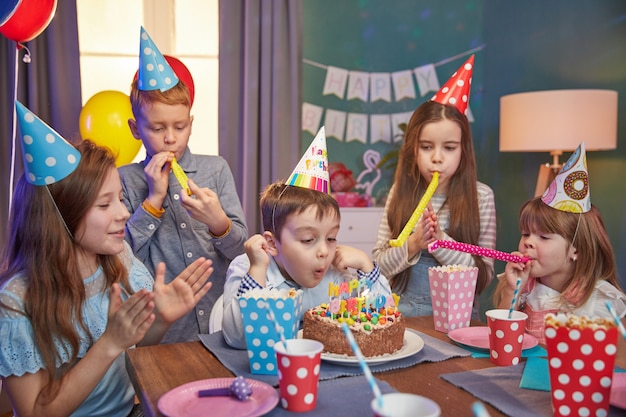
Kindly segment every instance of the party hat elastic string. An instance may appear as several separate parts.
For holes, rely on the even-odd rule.
[[[44,186],[50,198],[57,214],[58,214],[59,218],[72,241],[75,241],[73,235],[70,231],[52,195],[50,191],[48,186]]]
[[[275,218],[275,211],[278,203],[281,198],[285,192],[287,190],[288,186],[285,186],[281,192],[276,200],[272,209],[272,232],[275,236],[276,235]]]

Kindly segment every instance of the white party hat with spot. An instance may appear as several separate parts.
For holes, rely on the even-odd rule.
[[[24,166],[26,178],[29,183],[36,185],[48,185],[59,181],[71,174],[77,167],[81,157],[79,151],[22,104],[16,101],[17,118],[21,133]]]
[[[591,205],[588,175],[584,142],[582,142],[564,165],[542,197],[542,201],[549,206],[562,211],[576,213],[586,213],[591,209]]]
[[[166,91],[175,86],[179,81],[174,71],[156,46],[142,25],[140,33],[139,67],[138,72],[138,88],[143,91],[154,90]]]
[[[329,180],[328,159],[326,143],[325,129],[323,125],[319,130],[316,136],[292,173],[286,182],[287,185],[298,186],[315,190],[329,194],[330,193]]]
[[[471,55],[466,61],[451,77],[431,99],[433,101],[456,107],[462,114],[467,115],[467,109],[469,101],[471,83],[474,64],[474,55]]]

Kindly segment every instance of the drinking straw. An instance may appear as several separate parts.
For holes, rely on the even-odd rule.
[[[284,347],[286,352],[289,352],[287,345],[282,326],[281,327],[275,317],[274,313],[268,302],[265,302],[266,309],[268,310],[268,315],[270,319],[274,324],[276,332],[277,332]]]
[[[518,294],[520,289],[521,283],[521,277],[518,277],[513,295],[511,302],[511,304],[508,315],[508,319],[512,319],[512,317]]]
[[[342,327],[345,334],[352,349],[359,361],[361,368],[365,375],[369,384],[377,399],[379,407],[382,409],[383,405],[382,394],[363,356],[361,351],[352,334],[347,324],[343,321]]]
[[[439,172],[434,171],[432,179],[424,194],[418,204],[405,226],[397,238],[389,241],[390,246],[395,247],[399,247],[404,244],[416,225],[438,185]]]
[[[472,404],[472,410],[475,417],[489,417],[490,415],[486,409],[483,403],[479,401],[477,401]]]
[[[523,257],[509,253],[499,251],[465,243],[445,240],[436,240],[428,245],[429,252],[431,252],[438,248],[443,248],[468,253],[479,256],[491,258],[507,262],[524,263],[532,259],[529,257]]]
[[[610,301],[607,300],[606,303],[607,308],[610,313],[615,321],[616,324],[620,332],[625,340],[626,340],[626,330],[619,317],[613,307]]]

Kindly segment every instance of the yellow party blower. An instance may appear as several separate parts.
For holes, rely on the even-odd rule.
[[[181,166],[177,162],[176,158],[173,158],[171,162],[171,169],[182,188],[186,191],[188,195],[193,195],[188,184],[188,178]]]
[[[435,171],[432,179],[423,196],[419,202],[418,205],[404,227],[398,238],[389,241],[390,247],[401,247],[406,241],[413,230],[434,193],[438,185],[438,181],[439,173]]]

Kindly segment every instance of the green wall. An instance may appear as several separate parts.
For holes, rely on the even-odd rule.
[[[619,0],[533,0],[522,2],[490,0],[479,1],[371,0],[303,0],[304,32],[303,101],[320,107],[349,113],[386,114],[409,112],[431,96],[432,92],[421,97],[416,87],[417,98],[368,103],[322,94],[327,66],[371,73],[400,71],[443,62],[435,68],[442,85],[468,56],[457,56],[471,50],[477,50],[470,105],[475,120],[472,124],[479,179],[494,188],[498,218],[498,250],[515,251],[519,237],[517,218],[520,206],[533,195],[539,164],[551,161],[547,153],[500,153],[498,149],[500,96],[519,92],[556,89],[592,88],[617,90],[622,104],[626,95],[626,2]],[[618,118],[618,149],[613,151],[591,152],[587,155],[592,201],[601,210],[616,253],[622,284],[626,286],[626,241],[626,182],[621,178],[626,172],[626,107],[620,104]],[[369,148],[384,154],[394,148],[394,144],[349,142],[328,138],[329,160],[342,162],[357,175],[363,168],[362,153]],[[374,190],[374,196],[382,197],[392,182],[388,171]],[[302,132],[303,152],[314,136],[308,132]],[[505,264],[497,261],[496,272],[501,272]]]

